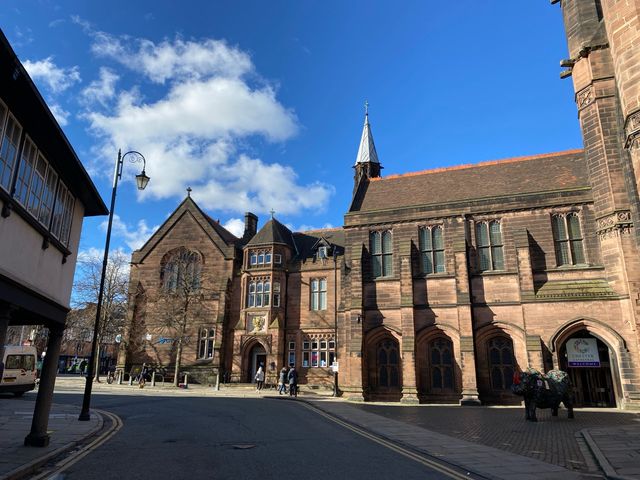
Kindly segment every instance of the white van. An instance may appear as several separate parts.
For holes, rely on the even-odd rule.
[[[31,346],[5,346],[3,362],[4,368],[1,374],[0,385],[0,393],[12,393],[16,396],[21,396],[26,392],[35,389],[37,374],[36,364],[37,352],[35,347]]]

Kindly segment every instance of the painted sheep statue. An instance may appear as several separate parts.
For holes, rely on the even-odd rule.
[[[546,375],[532,368],[528,368],[523,372],[516,372],[513,379],[512,390],[514,394],[524,397],[526,417],[526,420],[536,422],[536,408],[544,409],[548,408],[552,408],[552,416],[557,416],[560,403],[564,404],[568,411],[568,419],[574,419],[573,406],[573,387],[571,381],[567,372],[560,370],[551,370]]]

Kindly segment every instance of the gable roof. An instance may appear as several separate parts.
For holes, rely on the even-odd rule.
[[[349,212],[362,212],[393,208],[411,207],[434,204],[443,204],[505,196],[590,188],[583,150],[570,150],[568,151],[486,162],[473,165],[464,165],[380,178],[372,178],[359,190]]]
[[[252,238],[247,244],[247,246],[254,246],[272,244],[283,244],[289,246],[292,250],[296,251],[296,246],[294,241],[292,232],[283,224],[278,221],[274,218],[271,218]]]
[[[344,229],[340,228],[331,228],[329,229],[323,229],[301,232],[296,232],[293,234],[298,250],[298,257],[304,259],[313,257],[318,246],[324,243],[324,241],[331,245],[338,247],[339,252],[344,251],[345,239]]]
[[[203,212],[190,196],[187,196],[167,219],[151,236],[141,248],[133,252],[132,257],[132,263],[140,263],[172,229],[180,220],[185,215],[191,215],[194,220],[198,223],[212,241],[226,257],[233,257],[236,246],[241,246],[242,240],[236,237],[228,231],[216,221]]]

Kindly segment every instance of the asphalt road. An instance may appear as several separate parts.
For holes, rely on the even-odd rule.
[[[216,398],[161,396],[96,395],[92,401],[92,406],[117,414],[124,422],[123,427],[113,438],[59,475],[57,480],[126,479],[327,479],[439,479],[448,477],[324,418],[296,401],[269,399]],[[55,403],[81,403],[80,394],[55,393]]]

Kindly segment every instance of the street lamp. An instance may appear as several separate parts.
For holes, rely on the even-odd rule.
[[[136,183],[139,190],[143,190],[151,179],[145,174],[146,161],[143,155],[136,151],[130,151],[122,155],[119,149],[115,167],[106,238],[105,248],[98,296],[96,308],[96,316],[93,331],[91,353],[88,368],[81,412],[79,416],[79,421],[86,421],[90,420],[90,406],[92,386],[97,361],[96,356],[98,332],[99,331],[101,311],[101,305],[104,292],[104,288],[110,243],[110,239],[113,219],[118,182],[122,175],[124,157],[131,156],[129,162],[138,164],[141,160],[143,164],[142,172],[136,176]]]

